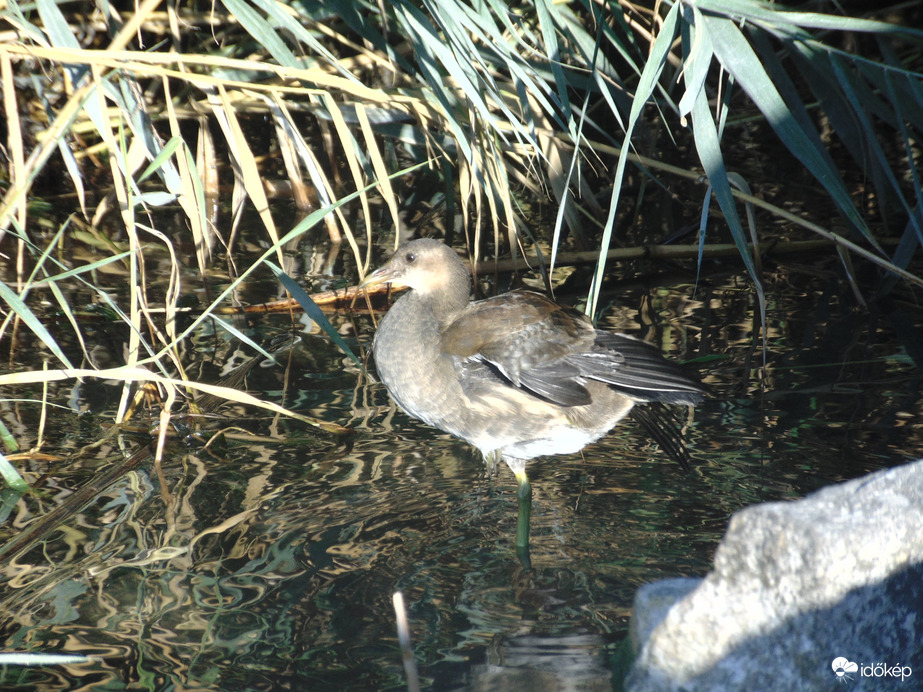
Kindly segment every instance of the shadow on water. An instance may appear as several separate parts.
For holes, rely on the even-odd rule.
[[[556,689],[565,683],[585,689],[610,689],[610,662],[625,636],[636,587],[659,577],[704,575],[731,512],[754,502],[797,497],[824,485],[909,460],[921,451],[919,374],[890,330],[842,304],[820,275],[807,285],[784,284],[779,271],[770,310],[768,372],[761,384],[751,331],[753,296],[734,282],[702,289],[692,302],[688,285],[647,295],[639,290],[622,295],[601,325],[647,336],[677,359],[714,356],[697,366],[717,395],[698,408],[687,438],[698,466],[685,474],[629,423],[580,454],[530,464],[533,493],[530,569],[515,556],[517,485],[505,466],[491,478],[472,449],[393,410],[381,385],[364,383],[356,369],[321,337],[306,336],[288,368],[256,368],[247,388],[309,415],[353,426],[358,433],[348,442],[315,438],[299,423],[225,407],[226,423],[260,436],[228,436],[206,449],[174,443],[160,469],[148,464],[114,484],[40,543],[2,567],[0,638],[4,650],[73,652],[95,657],[86,665],[0,670],[0,685],[39,689],[108,689],[128,684],[149,689],[398,689],[405,685],[391,602],[394,590],[403,591],[422,684],[440,689]],[[95,472],[92,462],[62,472],[34,467],[29,472],[51,474],[42,492],[22,498],[1,529],[3,543],[37,520]],[[76,441],[87,432],[57,428],[48,433]],[[812,309],[819,293],[829,308],[823,323]],[[3,413],[7,426],[19,419],[11,408]],[[367,344],[372,327],[362,322],[362,340]],[[94,429],[92,411],[78,425]]]

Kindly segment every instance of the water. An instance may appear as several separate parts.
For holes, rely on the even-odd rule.
[[[207,422],[205,437],[228,428],[209,448],[173,441],[160,468],[149,461],[114,484],[16,560],[0,564],[0,649],[79,653],[94,657],[83,665],[0,669],[0,686],[27,689],[402,689],[405,684],[391,601],[395,590],[403,591],[421,682],[435,689],[561,688],[610,689],[637,586],[663,577],[705,575],[731,512],[755,502],[796,498],[822,486],[910,460],[922,453],[920,376],[902,344],[902,334],[919,333],[920,313],[897,311],[877,318],[856,310],[834,274],[795,279],[781,266],[770,276],[767,371],[752,333],[755,298],[737,276],[710,285],[622,289],[602,325],[645,335],[679,360],[691,359],[715,395],[697,409],[687,436],[697,467],[686,475],[628,423],[580,455],[542,460],[529,465],[534,490],[530,569],[518,559],[514,545],[517,509],[515,480],[506,468],[491,478],[472,449],[395,411],[382,387],[366,378],[321,335],[307,336],[280,367],[254,369],[247,388],[308,415],[354,427],[349,440],[320,435],[302,423],[231,405],[220,409],[227,419]],[[76,463],[26,462],[30,479],[50,473],[42,491],[19,500],[0,529],[2,543],[36,521],[143,438],[126,435]],[[99,436],[99,422],[110,420],[116,391],[96,382],[69,393],[70,384],[56,388],[90,411],[82,417],[58,415],[47,432],[50,449],[74,449]],[[3,421],[25,439],[35,422],[37,407],[4,403]],[[368,344],[373,329],[367,318],[358,318],[359,341]],[[266,332],[283,329],[287,318],[274,317],[259,325]],[[352,321],[340,316],[343,332],[350,334]]]

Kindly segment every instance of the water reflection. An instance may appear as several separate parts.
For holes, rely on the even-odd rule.
[[[732,283],[689,302],[687,290],[621,298],[635,309],[613,310],[607,320],[622,329],[647,332],[675,357],[720,356],[700,365],[718,396],[698,408],[688,441],[699,465],[687,475],[628,424],[579,455],[533,463],[532,569],[525,569],[515,555],[516,485],[505,466],[492,479],[469,447],[394,412],[380,386],[367,383],[326,341],[307,339],[288,368],[254,370],[248,388],[274,393],[303,413],[354,426],[358,434],[349,442],[318,438],[300,424],[239,410],[233,424],[259,434],[259,441],[231,437],[205,451],[175,444],[160,471],[148,465],[119,481],[31,550],[2,566],[0,641],[4,650],[75,652],[97,657],[93,663],[43,669],[4,669],[0,685],[42,689],[97,689],[133,685],[154,689],[333,689],[402,687],[404,678],[390,598],[395,589],[404,593],[422,683],[443,689],[578,686],[582,689],[608,689],[610,660],[625,635],[633,593],[640,584],[660,577],[705,574],[729,513],[752,502],[797,496],[839,479],[898,463],[921,451],[919,380],[890,334],[861,321],[832,298],[826,323],[801,309],[806,287],[778,297],[771,311],[769,372],[762,385],[755,375],[762,359],[752,344],[753,297]],[[91,463],[56,475],[44,493],[23,497],[2,531],[4,541],[40,517],[95,473]]]

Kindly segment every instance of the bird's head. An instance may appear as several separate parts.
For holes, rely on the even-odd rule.
[[[423,295],[463,294],[464,301],[467,302],[471,282],[470,275],[455,251],[441,242],[430,239],[418,239],[402,245],[387,263],[367,276],[358,286],[365,289],[387,283],[396,288],[407,287]]]

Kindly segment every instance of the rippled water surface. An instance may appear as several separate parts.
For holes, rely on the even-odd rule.
[[[514,547],[517,509],[515,482],[505,467],[491,478],[472,449],[395,411],[381,386],[370,381],[321,334],[310,334],[279,366],[254,369],[246,387],[302,413],[355,428],[349,440],[320,435],[303,423],[228,404],[203,426],[204,440],[225,429],[209,446],[173,441],[159,467],[148,461],[100,493],[21,556],[0,565],[0,649],[91,654],[93,661],[79,665],[0,669],[0,686],[40,689],[378,689],[405,687],[391,598],[403,591],[422,684],[440,689],[558,689],[564,681],[580,689],[611,689],[637,586],[663,577],[705,575],[731,512],[754,502],[794,498],[831,483],[904,462],[922,454],[920,379],[900,336],[919,329],[919,314],[899,309],[876,317],[855,310],[833,272],[794,283],[783,268],[770,277],[767,371],[752,332],[754,297],[742,280],[619,290],[600,324],[655,341],[674,358],[685,361],[713,388],[713,397],[697,409],[687,435],[697,467],[685,474],[628,422],[580,455],[542,460],[529,465],[534,491],[530,566],[523,564]],[[97,459],[59,468],[33,459],[24,470],[31,482],[48,473],[40,491],[11,505],[0,529],[2,543],[30,527],[138,441],[127,434],[109,440]],[[118,393],[89,382],[67,394],[86,414],[63,417],[45,433],[56,448],[75,448],[99,437],[99,424],[109,421]],[[1,415],[8,428],[25,436],[38,417],[36,406],[6,403]],[[368,317],[335,319],[355,348],[369,343],[373,328]],[[285,330],[289,317],[273,317],[256,326],[264,331]]]

